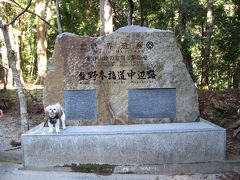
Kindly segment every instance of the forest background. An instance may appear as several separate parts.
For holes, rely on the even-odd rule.
[[[174,32],[182,52],[184,62],[190,74],[198,89],[221,90],[240,88],[240,0],[178,0],[174,1],[168,0],[82,0],[21,0],[17,1],[13,0],[0,0],[0,82],[5,90],[18,84],[14,71],[15,67],[23,88],[27,84],[42,84],[46,75],[47,69],[47,64],[51,58],[53,52],[55,40],[57,35],[63,32],[69,32],[84,36],[93,36],[106,35],[119,28],[128,25],[136,25],[145,26],[158,29],[168,29]],[[4,36],[4,32],[8,34],[10,42],[8,47]],[[14,62],[11,66],[11,52]],[[23,91],[19,90],[19,97],[20,97]],[[20,108],[27,105],[21,105],[21,97],[20,100]]]
[[[25,8],[29,5],[29,8],[11,24],[9,24],[9,33],[13,49],[14,49],[17,61],[17,68],[20,73],[22,82],[29,83],[42,84],[47,71],[47,63],[52,55],[54,43],[57,35],[62,32],[69,32],[84,36],[99,36],[103,27],[105,22],[101,20],[101,11],[106,11],[106,6],[110,6],[111,9],[103,13],[108,13],[112,21],[110,25],[113,30],[130,24],[146,26],[152,28],[172,30],[176,36],[182,52],[184,61],[192,77],[198,88],[223,90],[227,88],[239,88],[240,82],[240,0],[178,0],[174,1],[166,0],[99,0],[36,0],[32,2],[25,0],[13,1],[15,0],[0,0],[0,15],[4,23],[8,23],[18,15]],[[3,36],[0,36],[0,46],[1,50],[0,63],[0,79],[6,86],[15,84],[12,78],[7,57],[7,51],[4,43]],[[38,14],[45,22],[35,15]],[[101,2],[106,4],[101,6]]]

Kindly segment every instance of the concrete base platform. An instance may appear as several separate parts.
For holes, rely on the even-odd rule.
[[[80,164],[86,164],[90,163],[95,164],[132,165],[156,165],[161,164],[190,163],[216,161],[221,161],[225,159],[226,147],[226,130],[207,121],[203,120],[199,122],[188,123],[154,124],[132,125],[119,125],[97,126],[70,126],[58,133],[48,133],[48,128],[43,128],[42,130],[24,134],[22,136],[23,158],[25,168],[51,167],[69,165],[73,163]]]

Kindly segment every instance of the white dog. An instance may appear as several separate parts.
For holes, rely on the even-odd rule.
[[[65,129],[66,128],[65,123],[65,116],[63,108],[59,103],[55,103],[57,104],[47,106],[45,109],[45,111],[48,115],[48,120],[49,132],[52,133],[53,131],[54,126],[55,128],[55,129],[57,133],[60,132],[60,122],[62,125],[62,129]]]

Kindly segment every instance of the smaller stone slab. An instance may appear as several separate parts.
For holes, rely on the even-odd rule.
[[[210,123],[206,121],[199,121],[201,122],[189,123],[148,124],[136,125],[117,125],[95,126],[68,126],[66,130],[63,130],[59,133],[48,133],[48,128],[43,128],[42,130],[24,134],[22,136],[22,140],[24,167],[29,168],[51,167],[69,165],[73,163],[88,164],[88,163],[95,164],[131,165],[144,165],[172,163],[192,163],[199,162],[220,161],[225,159],[226,148],[226,131],[222,128]]]
[[[66,119],[74,120],[83,119],[96,119],[96,90],[65,90],[64,93],[65,100],[64,103]]]
[[[156,118],[160,117],[163,118],[170,117],[175,118],[176,116],[176,89],[174,88],[151,88],[147,89],[129,89],[128,92],[128,116],[130,119],[139,118]]]

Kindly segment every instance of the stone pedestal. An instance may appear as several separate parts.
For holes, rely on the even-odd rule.
[[[153,124],[133,125],[118,125],[96,126],[70,126],[58,133],[48,133],[48,128],[44,128],[39,131],[23,134],[22,138],[23,156],[25,168],[51,167],[69,165],[73,163],[79,164],[89,164],[87,163],[98,164],[127,165],[153,165],[169,163],[171,164],[178,163],[190,163],[216,161],[220,161],[225,159],[226,145],[226,130],[206,121],[203,120],[199,122],[185,123]]]

